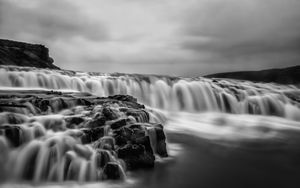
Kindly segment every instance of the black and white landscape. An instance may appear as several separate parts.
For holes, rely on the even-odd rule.
[[[300,184],[300,58],[299,37],[300,3],[295,0],[282,1],[278,0],[227,0],[192,0],[184,1],[174,0],[150,1],[92,0],[86,1],[72,0],[0,0],[0,48],[0,187],[48,188],[141,187],[149,188],[164,187],[176,188],[191,187],[218,188],[222,187],[277,188],[298,188]]]

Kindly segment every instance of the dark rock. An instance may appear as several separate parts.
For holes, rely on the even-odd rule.
[[[166,137],[162,128],[159,127],[161,126],[159,123],[158,125],[154,125],[154,127],[148,128],[148,133],[150,136],[151,144],[154,151],[154,153],[155,153],[162,157],[168,157],[168,155],[166,145]]]
[[[129,116],[131,116],[135,118],[137,122],[149,122],[150,118],[149,113],[142,109],[132,109],[128,108],[126,111],[126,115]]]
[[[152,154],[153,154],[153,151],[151,145],[150,137],[148,136],[145,136],[141,137],[135,138],[134,143],[139,144],[144,146],[146,152],[148,152]]]
[[[85,121],[86,120],[82,117],[78,117],[74,116],[75,117],[70,117],[66,119],[67,127],[68,128],[75,128],[74,124],[75,125],[78,125]]]
[[[106,108],[103,108],[102,112],[104,117],[108,120],[114,120],[118,118],[119,118],[118,112],[117,112],[114,110],[108,107],[104,107]]]
[[[104,136],[104,127],[96,127],[98,128],[86,129],[82,129],[80,130],[84,133],[82,137],[81,138],[82,143],[85,144],[93,142]]]
[[[145,151],[145,147],[143,145],[139,144],[126,144],[126,145],[122,147],[117,150],[118,157],[124,160],[127,168],[128,170],[132,170],[142,168],[146,168],[153,167],[154,165],[155,158],[152,153],[148,152]]]
[[[114,131],[114,135],[115,141],[118,146],[122,146],[126,144],[131,141],[131,137],[133,133],[133,129],[132,131],[131,129],[127,127],[123,127],[119,129]]]
[[[118,163],[116,162],[108,162],[104,167],[104,168],[103,172],[105,177],[103,178],[107,179],[111,179],[114,180],[121,179],[123,175],[122,171]]]
[[[53,60],[49,55],[49,49],[42,45],[32,44],[30,44],[26,43],[0,39],[0,65],[9,65],[24,66],[42,68],[59,69],[58,67],[53,64]]]
[[[98,117],[98,118],[91,120],[88,122],[87,123],[86,127],[91,128],[101,127],[105,125],[106,119],[105,117]]]
[[[95,148],[109,150],[114,150],[115,148],[115,141],[113,137],[109,136],[105,136],[101,138],[95,142],[94,147]]]
[[[123,118],[125,119],[120,119],[112,123],[110,126],[112,129],[118,129],[126,125],[127,123],[127,118]]]
[[[11,125],[7,125],[3,126],[0,126],[0,135],[2,135],[6,137],[10,142],[13,145],[11,146],[17,147],[21,145],[22,143],[22,134],[23,134],[22,130],[19,126]]]
[[[40,110],[45,112],[46,111],[49,109],[50,104],[49,100],[45,99],[39,100],[41,99],[38,99],[34,102],[36,102],[35,106],[37,106]]]

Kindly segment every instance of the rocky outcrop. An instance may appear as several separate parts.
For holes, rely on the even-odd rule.
[[[4,141],[9,149],[4,150],[7,151],[21,152],[17,154],[24,157],[23,165],[20,171],[21,179],[31,180],[36,179],[40,181],[51,180],[72,180],[89,181],[111,179],[120,179],[124,178],[126,170],[134,170],[144,168],[153,168],[157,157],[163,158],[168,156],[166,145],[166,138],[162,124],[150,123],[150,115],[144,105],[139,104],[135,98],[127,95],[121,95],[106,97],[97,97],[87,93],[58,92],[48,91],[0,91],[0,140]],[[13,159],[3,159],[3,163],[13,164]],[[45,164],[51,164],[51,167],[43,166]],[[55,171],[61,174],[50,174]],[[44,172],[40,175],[36,174],[40,171]],[[63,171],[54,168],[63,168]],[[11,169],[8,165],[6,169]]]
[[[9,40],[0,39],[0,65],[8,65],[23,66],[40,68],[59,69],[59,67],[58,67],[53,64],[54,60],[50,57],[49,56],[49,50],[45,46],[36,44],[31,44],[20,42],[13,41]]]

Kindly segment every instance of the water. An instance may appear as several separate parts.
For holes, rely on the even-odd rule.
[[[31,68],[7,67],[0,67],[0,87],[4,89],[15,90],[19,89],[73,91],[88,92],[98,96],[106,96],[118,94],[128,94],[137,98],[139,102],[146,104],[151,113],[151,121],[165,123],[165,129],[168,134],[170,157],[158,162],[154,170],[128,173],[123,183],[109,183],[110,186],[145,187],[218,187],[222,186],[239,187],[296,187],[300,185],[295,174],[299,174],[300,134],[300,90],[294,85],[280,85],[273,83],[264,84],[245,81],[199,78],[180,78],[156,76],[90,73],[66,71],[54,71]],[[33,108],[30,112],[18,111],[26,115],[18,117],[22,121],[32,120],[34,125],[21,124],[28,133],[21,141],[28,143],[18,151],[10,152],[8,167],[14,166],[13,175],[15,181],[26,174],[35,182],[62,182],[64,174],[62,168],[68,159],[72,159],[75,173],[69,175],[67,179],[75,182],[98,181],[103,178],[96,173],[94,157],[87,158],[80,156],[80,151],[91,156],[98,155],[88,146],[79,146],[78,141],[71,137],[61,137],[57,132],[44,128],[46,118],[59,129],[64,129],[64,123],[60,121],[65,114],[59,115],[47,115],[41,118],[35,116]],[[38,153],[39,165],[34,167],[33,174],[28,174],[22,164],[30,163],[31,153]],[[10,150],[5,140],[1,138],[0,145],[3,156]],[[69,184],[52,184],[44,183],[43,186],[69,186]],[[120,170],[123,170],[122,165],[114,156],[109,156],[109,160],[120,163]],[[41,159],[53,158],[51,165],[43,163]],[[104,184],[85,183],[84,186],[91,187]],[[43,135],[46,139],[41,141],[34,135]],[[54,143],[58,146],[50,150],[45,149]],[[71,149],[60,151],[60,148],[73,148]],[[77,134],[66,131],[62,134]],[[10,182],[3,186],[14,186]],[[56,113],[60,113],[60,108],[56,108]],[[173,153],[173,145],[178,146]],[[128,185],[128,181],[136,182]],[[6,121],[3,116],[0,121]]]

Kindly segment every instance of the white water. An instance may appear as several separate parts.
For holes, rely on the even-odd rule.
[[[204,78],[186,79],[182,79],[166,77],[150,76],[124,75],[93,74],[78,72],[56,71],[22,68],[18,68],[4,68],[0,69],[0,87],[5,88],[21,88],[34,89],[41,88],[55,90],[69,90],[85,92],[89,92],[98,96],[106,96],[118,94],[127,94],[136,97],[139,101],[152,107],[169,111],[208,112],[222,112],[238,114],[250,114],[273,115],[298,120],[300,114],[299,103],[291,99],[294,97],[298,97],[300,92],[298,88],[292,85],[288,86],[273,84],[254,83],[245,81],[225,80],[208,79]]]
[[[155,122],[162,122],[166,124],[166,130],[170,132],[181,133],[215,141],[222,144],[235,145],[251,142],[265,143],[270,141],[275,144],[293,145],[299,146],[297,138],[300,134],[300,119],[299,88],[291,85],[287,86],[269,83],[267,84],[244,81],[198,78],[174,78],[157,76],[96,74],[79,72],[42,70],[31,68],[1,67],[0,72],[0,87],[4,89],[40,89],[88,92],[98,96],[106,96],[118,94],[127,94],[136,97],[139,102],[146,104],[152,109],[151,120]],[[30,129],[28,137],[24,138],[24,142],[31,142],[19,150],[11,153],[9,157],[12,162],[24,161],[20,164],[7,164],[8,168],[12,166],[18,167],[13,171],[13,177],[19,179],[27,170],[22,166],[27,159],[30,163],[30,155],[37,152],[41,160],[53,157],[51,168],[41,161],[32,174],[34,181],[62,181],[64,178],[61,172],[67,160],[73,160],[73,168],[76,173],[67,177],[67,180],[86,181],[95,181],[101,179],[101,175],[93,176],[98,171],[94,167],[97,154],[87,146],[80,146],[78,141],[71,136],[64,140],[56,133],[44,129],[44,122],[37,118],[32,126],[22,125],[25,130]],[[48,135],[42,142],[36,139],[32,132],[37,132],[41,135]],[[0,147],[2,151],[8,150],[6,140],[0,140]],[[55,156],[46,148],[54,143]],[[80,155],[80,150],[90,154],[88,160]],[[62,118],[57,116],[50,116],[52,120]],[[64,128],[63,122],[58,128]],[[74,132],[67,132],[66,134],[77,134]],[[62,148],[70,148],[63,151],[59,151]],[[6,119],[1,117],[0,122]],[[45,168],[48,172],[42,172]],[[112,161],[116,160],[110,156]]]

